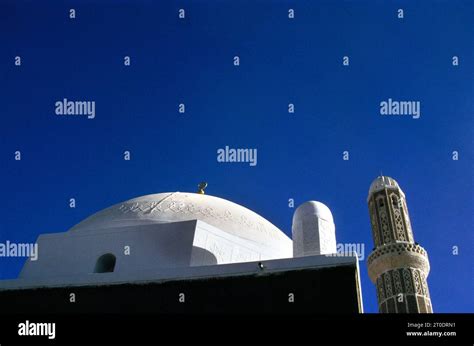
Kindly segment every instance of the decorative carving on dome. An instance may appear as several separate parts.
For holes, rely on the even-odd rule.
[[[140,215],[150,215],[168,212],[179,213],[193,215],[197,218],[201,216],[205,218],[210,218],[225,221],[229,221],[241,225],[246,228],[258,231],[265,234],[274,239],[281,239],[282,235],[272,231],[262,222],[258,220],[253,220],[245,215],[234,215],[229,209],[219,210],[205,204],[200,205],[190,202],[183,201],[182,198],[176,199],[172,194],[170,196],[160,201],[123,202],[118,208],[119,211],[124,214],[131,213],[136,213]],[[188,195],[182,194],[185,199]]]

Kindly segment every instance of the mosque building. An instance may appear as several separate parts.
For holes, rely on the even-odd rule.
[[[336,255],[335,224],[330,209],[321,202],[311,201],[302,204],[294,212],[292,224],[292,239],[268,220],[245,207],[224,199],[204,194],[204,183],[197,193],[174,192],[153,194],[127,200],[100,211],[62,233],[41,234],[37,240],[39,252],[37,260],[27,259],[18,279],[0,281],[0,303],[4,314],[13,309],[17,312],[99,312],[141,313],[148,312],[196,314],[203,313],[363,313],[357,253]],[[369,206],[376,249],[368,260],[370,278],[376,283],[381,312],[431,312],[431,305],[426,283],[429,266],[425,251],[414,242],[403,193],[394,180],[387,177],[378,177],[372,185],[369,194]],[[397,302],[398,294],[402,294],[405,304]]]

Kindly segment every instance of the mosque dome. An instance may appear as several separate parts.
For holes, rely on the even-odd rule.
[[[277,250],[281,249],[285,252],[292,247],[292,240],[273,224],[256,213],[240,205],[224,199],[208,195],[192,193],[170,192],[142,196],[119,203],[94,214],[73,227],[68,231],[75,234],[87,234],[93,232],[105,232],[122,227],[145,225],[157,223],[164,223],[193,220],[200,220],[229,234],[245,239],[257,245],[261,244]]]

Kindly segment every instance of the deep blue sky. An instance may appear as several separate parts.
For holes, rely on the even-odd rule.
[[[289,197],[298,205],[313,198],[329,205],[335,218],[337,242],[366,243],[366,257],[373,247],[366,198],[370,182],[381,172],[396,179],[405,191],[416,241],[427,249],[432,267],[428,280],[435,312],[473,312],[473,228],[474,2],[468,1],[135,1],[0,1],[0,241],[34,242],[39,234],[65,231],[92,213],[126,199],[150,193],[172,191],[194,191],[201,180],[210,182],[206,193],[234,201],[256,211],[290,235],[293,210],[287,206]],[[96,119],[59,117],[54,114],[54,102],[64,99],[96,101]],[[379,116],[379,103],[388,99],[421,101],[421,118]],[[226,147],[258,149],[258,165],[217,163],[216,149]],[[365,261],[360,264],[365,311],[377,312],[375,289],[368,278]],[[25,259],[0,259],[0,279],[16,278]],[[186,8],[186,20],[178,20],[177,9]],[[77,10],[76,20],[67,19],[69,7]],[[132,57],[131,67],[122,66],[124,54]],[[131,150],[132,161],[123,161],[122,151]],[[405,20],[396,19],[397,8],[405,9]],[[287,114],[287,103],[295,103],[296,114]],[[287,19],[288,7],[296,10],[295,20]],[[22,56],[22,67],[14,67],[14,56]],[[15,150],[22,150],[22,161],[13,161]],[[241,66],[233,67],[233,55],[240,55]],[[177,105],[186,103],[186,114],[178,114]],[[460,66],[452,67],[451,56],[459,56]],[[342,66],[342,56],[350,56],[350,67]],[[459,150],[460,161],[451,160],[452,150]],[[71,196],[78,200],[75,210],[68,207]],[[342,151],[350,151],[350,161],[342,161]],[[453,245],[459,246],[459,256],[452,256]]]

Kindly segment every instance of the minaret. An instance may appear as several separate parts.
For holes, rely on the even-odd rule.
[[[405,195],[395,180],[385,176],[379,176],[371,184],[367,200],[369,209],[373,238],[375,247],[367,260],[368,270],[371,281],[376,285],[379,309],[380,313],[432,313],[432,307],[428,287],[426,280],[430,269],[427,253],[422,247],[415,243],[409,217]]]

